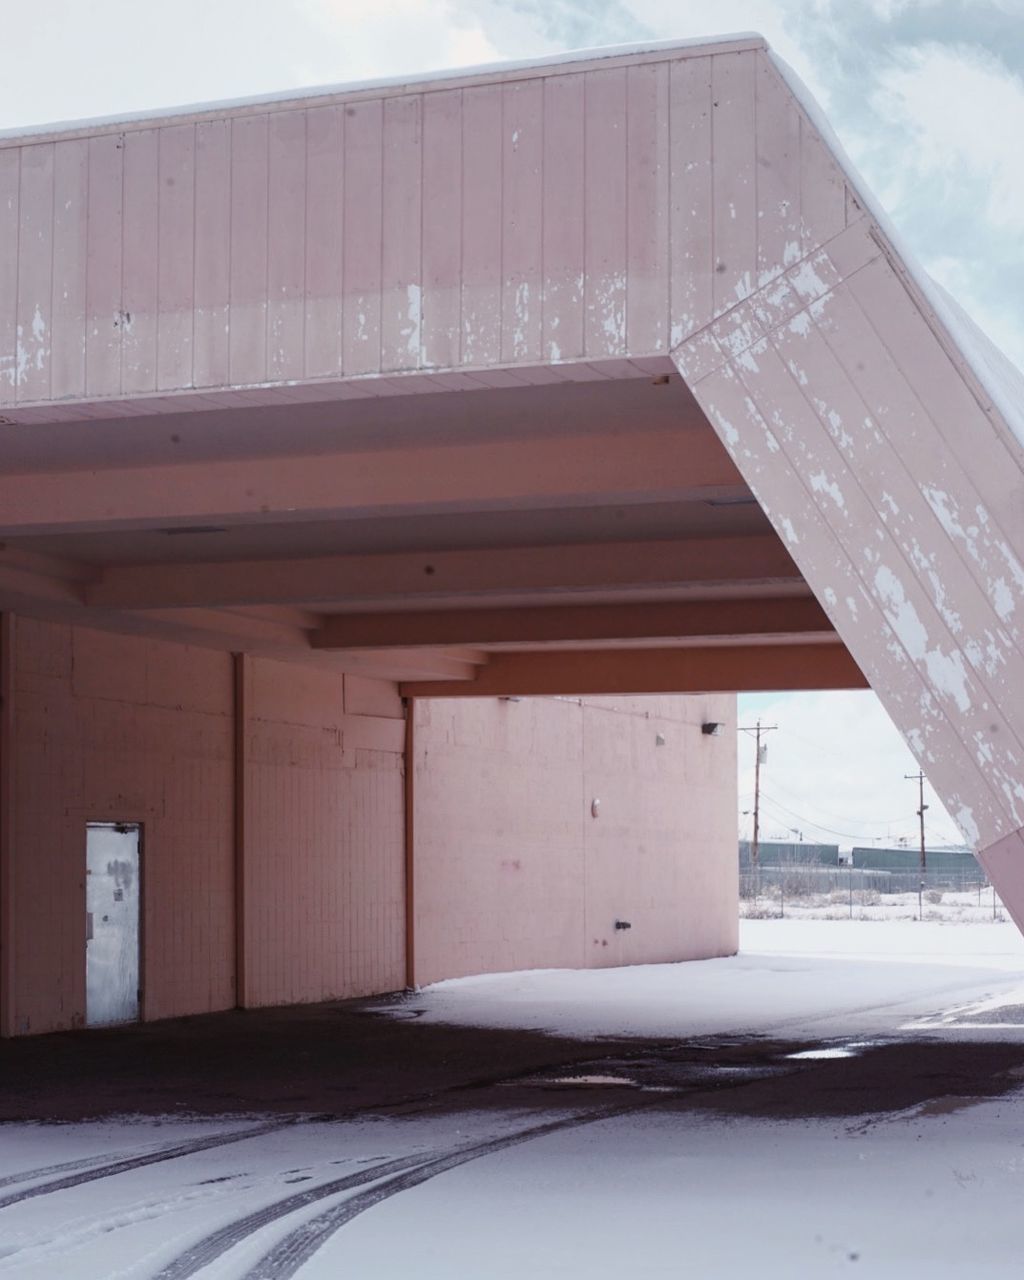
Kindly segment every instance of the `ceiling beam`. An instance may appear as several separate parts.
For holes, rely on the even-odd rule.
[[[540,644],[649,639],[723,639],[833,634],[833,626],[817,601],[811,598],[760,598],[745,600],[716,600],[590,605],[341,614],[330,616],[311,636],[313,647],[322,650],[465,644]]]
[[[488,654],[464,648],[442,649],[410,649],[362,650],[354,652],[337,652],[318,654],[319,658],[334,660],[338,668],[350,673],[397,681],[434,681],[463,683],[473,681],[481,667],[490,659]]]
[[[604,434],[512,439],[308,456],[267,457],[0,476],[0,536],[122,529],[323,519],[392,513],[536,507],[573,501],[622,503],[736,496],[748,492],[736,469],[711,429],[682,427],[671,430],[626,429]]]
[[[79,563],[25,551],[21,549],[0,544],[0,609],[15,610],[33,607],[37,603],[52,605],[82,606],[86,585],[97,577],[96,571]]]
[[[617,695],[781,691],[868,688],[866,679],[844,646],[834,644],[760,645],[701,648],[572,650],[494,653],[473,681],[456,684],[441,682],[406,682],[399,688],[404,697],[474,697],[564,695]]]
[[[625,543],[597,543],[493,549],[411,552],[232,562],[134,565],[108,568],[85,591],[88,605],[112,609],[211,608],[243,605],[376,603],[466,597],[480,600],[512,594],[533,596],[590,591],[686,589],[695,586],[767,584],[801,586],[802,577],[778,538],[774,534],[712,539],[683,539]]]

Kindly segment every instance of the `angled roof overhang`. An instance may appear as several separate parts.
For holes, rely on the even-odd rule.
[[[757,36],[722,41],[613,51],[398,84],[372,85],[0,138],[0,500],[2,600],[10,607],[394,675],[415,693],[583,690],[873,685],[990,871],[1024,899],[1024,681],[1020,378],[911,263],[797,82]]]

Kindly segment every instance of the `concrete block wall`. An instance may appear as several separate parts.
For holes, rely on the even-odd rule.
[[[248,659],[244,733],[236,739],[237,694],[233,658],[230,654],[7,615],[9,678],[13,695],[5,727],[4,897],[0,945],[3,979],[3,1035],[73,1029],[85,1020],[85,834],[89,821],[142,823],[141,1017],[148,1020],[249,1005],[309,1001],[396,989],[404,985],[404,835],[403,780],[404,710],[394,685],[293,664]],[[236,865],[236,806],[242,798],[246,812],[243,856]],[[244,917],[235,921],[238,898],[245,901]]]
[[[682,960],[733,953],[738,946],[735,775],[735,698],[695,697],[487,700],[439,700],[417,704],[414,737],[415,852],[414,919],[416,946],[415,980],[421,984],[474,973],[541,967],[581,967]],[[714,720],[727,724],[718,737],[701,734],[701,723]],[[629,930],[615,929],[616,919],[630,922]]]
[[[11,743],[10,886],[12,901],[4,919],[11,932],[6,1029],[16,1035],[82,1026],[85,1013],[85,829],[91,821],[135,821],[143,824],[142,1007],[146,1020],[224,1008],[234,1005],[231,656],[217,652],[108,634],[19,617],[13,620],[13,731]]]
[[[405,710],[395,685],[314,666],[247,657],[6,615],[1,670],[9,694],[0,716],[0,1012],[5,1036],[73,1029],[85,1020],[85,835],[88,822],[136,822],[142,825],[142,1017],[147,1020],[247,1006],[305,1002],[399,990],[407,981]],[[704,718],[734,722],[734,699],[721,698],[457,700],[416,703],[412,781],[414,981],[525,967],[625,964],[724,954],[736,949],[735,734],[710,739],[699,732]]]
[[[245,1003],[249,1006],[306,1002],[401,989],[405,982],[404,796],[403,792],[404,708],[394,686],[291,663],[252,659],[248,693],[246,766]]]

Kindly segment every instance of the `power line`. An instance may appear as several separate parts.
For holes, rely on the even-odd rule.
[[[795,818],[805,826],[821,832],[847,839],[856,840],[873,839],[869,836],[865,836],[863,832],[855,833],[839,831],[804,817],[790,810],[787,810],[791,817]],[[769,805],[778,806],[777,802],[768,797],[766,793],[762,793]],[[785,821],[776,815],[776,821]],[[780,806],[783,810],[786,806]]]
[[[889,826],[907,821],[916,816],[916,812],[906,813],[890,819],[860,818],[836,814],[832,811],[822,810],[824,814],[832,819],[845,823],[870,825]],[[777,777],[773,777],[773,785],[779,790],[793,798],[800,799],[780,782]],[[754,794],[751,792],[742,793],[748,796]]]
[[[794,818],[805,827],[810,827],[817,831],[855,841],[872,840],[876,838],[862,832],[856,833],[845,831],[841,831],[828,827],[791,810],[766,793],[762,791],[762,800],[770,807],[783,810],[790,818]],[[929,830],[933,836],[943,840],[948,840],[951,833],[938,830],[929,826]],[[777,812],[772,815],[774,820],[785,826],[786,822],[785,816],[780,816]],[[894,839],[902,838],[898,836]]]
[[[860,831],[856,833],[838,830],[817,822],[802,815],[789,808],[762,791],[763,798],[771,805],[782,810],[791,817],[795,818],[805,826],[809,826],[817,830],[846,839],[859,840],[872,840],[877,838]]]

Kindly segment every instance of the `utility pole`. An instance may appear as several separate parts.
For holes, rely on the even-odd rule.
[[[924,802],[923,795],[924,776],[922,771],[915,775],[904,775],[905,780],[917,781],[919,786],[919,807],[916,814],[919,818],[920,838],[920,870],[923,876],[926,870],[926,850],[924,814],[928,807]]]
[[[753,835],[751,849],[751,860],[752,868],[757,871],[759,863],[759,811],[760,789],[760,767],[766,755],[767,744],[762,748],[761,739],[762,735],[777,729],[776,725],[763,726],[759,719],[754,727],[739,726],[741,731],[753,734],[755,738],[755,780],[753,822]]]
[[[916,775],[904,775],[905,780],[917,781],[919,788],[919,807],[917,811],[920,827],[920,864],[919,887],[919,920],[923,920],[923,893],[925,881],[926,859],[924,814],[928,806],[924,805],[923,791],[924,776],[922,770]]]

